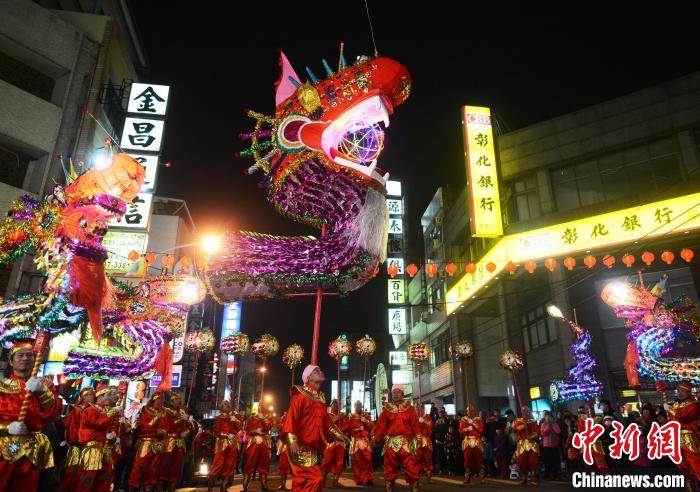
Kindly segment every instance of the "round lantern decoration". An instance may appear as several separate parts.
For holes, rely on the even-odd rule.
[[[497,268],[497,266],[496,264],[492,262],[488,262],[486,265],[486,269],[489,273],[493,273]]]
[[[674,253],[668,250],[666,250],[662,252],[661,257],[662,261],[663,261],[669,265],[672,264],[673,261],[675,257]]]
[[[156,260],[156,256],[154,253],[150,252],[144,255],[144,259],[146,263],[151,264],[155,262]]]
[[[576,259],[570,256],[566,258],[565,257],[564,263],[563,261],[565,267],[569,270],[571,271],[576,265]]]
[[[476,271],[476,266],[475,264],[470,262],[465,267],[465,272],[470,274],[474,274]]]
[[[685,248],[681,250],[680,255],[681,258],[688,263],[689,263],[693,260],[694,254],[693,250],[688,248]]]
[[[133,262],[137,261],[139,259],[140,255],[137,251],[133,250],[128,253],[128,259]]]
[[[253,343],[252,348],[252,352],[258,357],[271,357],[277,354],[279,350],[279,343],[276,337],[269,334],[263,334]]]
[[[342,335],[330,342],[329,347],[328,353],[330,357],[337,359],[350,355],[352,349],[352,345],[345,335]]]
[[[399,267],[395,264],[391,263],[387,268],[388,275],[392,278],[395,278],[399,271]]]
[[[221,342],[221,352],[224,354],[240,355],[248,352],[250,348],[249,338],[248,335],[239,332],[235,334],[224,337]]]
[[[436,264],[432,263],[428,263],[425,267],[427,273],[429,277],[433,277],[437,274],[438,270],[438,268]]]
[[[182,267],[186,269],[187,269],[192,265],[192,261],[190,257],[188,256],[184,256],[180,258],[179,262]]]
[[[645,251],[641,256],[642,261],[648,266],[652,264],[655,259],[655,255],[649,251]]]
[[[418,267],[414,264],[412,263],[408,265],[407,264],[406,271],[412,279],[418,272]]]
[[[408,347],[408,358],[413,361],[419,363],[423,362],[429,359],[430,355],[430,348],[428,344],[424,342],[420,342],[412,344]]]
[[[583,260],[588,269],[591,269],[596,265],[597,261],[595,257],[595,256],[588,254],[590,255],[585,256]]]
[[[292,344],[285,349],[283,353],[282,359],[283,363],[287,365],[291,369],[295,368],[303,361],[304,357],[304,351],[300,344]]]
[[[545,267],[551,272],[552,272],[556,269],[557,263],[556,259],[552,258],[547,258],[545,261]]]
[[[622,260],[623,264],[625,264],[628,268],[632,266],[634,264],[635,260],[635,256],[629,253],[627,253],[623,255]]]
[[[507,370],[513,371],[518,370],[522,368],[524,364],[522,355],[518,352],[514,350],[508,349],[499,357],[499,362],[502,367]]]
[[[185,349],[191,352],[206,352],[212,350],[215,345],[215,338],[213,332],[208,328],[205,329],[188,333],[185,339]]]
[[[603,263],[608,269],[612,268],[616,261],[614,256],[607,254],[603,257]]]
[[[532,274],[538,266],[534,260],[527,260],[524,264],[524,268],[530,273]]]
[[[517,269],[518,267],[518,265],[511,261],[510,261],[506,264],[505,268],[509,273],[509,274],[513,275]]]
[[[356,341],[355,347],[358,355],[362,357],[368,357],[372,356],[375,352],[377,347],[376,342],[373,338],[366,334],[365,336]]]
[[[174,258],[172,255],[168,254],[168,255],[163,256],[161,260],[163,266],[167,268],[170,268],[174,263]]]
[[[472,344],[465,340],[459,340],[452,348],[452,353],[455,358],[460,360],[465,359],[469,359],[474,356],[473,348]]]
[[[445,265],[445,272],[451,277],[456,273],[457,269],[457,265],[452,262],[450,262]]]

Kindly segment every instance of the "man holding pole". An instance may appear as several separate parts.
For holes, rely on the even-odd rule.
[[[226,482],[234,476],[239,455],[240,447],[237,437],[238,432],[243,428],[243,416],[232,410],[231,403],[227,400],[223,400],[219,406],[219,412],[215,418],[214,423],[214,434],[216,438],[214,453],[214,458],[210,473],[208,484],[208,491],[210,492],[217,477],[221,477],[222,481],[221,486],[222,491],[226,489]]]
[[[77,483],[79,472],[79,462],[80,456],[79,433],[80,419],[83,410],[89,406],[95,399],[95,391],[93,387],[87,387],[80,390],[79,397],[72,407],[67,416],[65,426],[65,439],[69,446],[66,457],[65,466],[65,476],[59,488],[59,492],[67,492],[72,491]]]
[[[269,490],[267,486],[267,477],[270,467],[270,456],[271,444],[269,433],[274,424],[274,420],[268,409],[264,407],[263,411],[253,415],[248,419],[246,426],[246,431],[248,438],[248,442],[246,450],[246,458],[244,472],[243,491],[247,490],[252,476],[256,468],[260,475],[262,490]]]
[[[357,485],[373,485],[372,452],[372,447],[369,437],[372,430],[372,423],[370,415],[364,412],[362,402],[358,400],[355,403],[355,412],[350,416],[348,425],[351,437],[350,452],[354,473],[354,479]]]
[[[133,466],[128,482],[130,490],[142,488],[147,491],[153,490],[159,481],[159,471],[166,432],[164,428],[163,393],[159,392],[153,395],[141,412],[136,425],[139,437],[136,445],[135,456]]]
[[[517,461],[522,485],[528,482],[528,473],[531,473],[530,481],[533,485],[537,485],[537,479],[539,455],[539,426],[532,416],[531,409],[527,406],[523,405],[521,408],[521,418],[516,419],[514,426],[514,430],[518,440],[515,454]]]
[[[183,407],[183,402],[182,395],[176,392],[172,392],[169,399],[170,405],[164,409],[165,414],[164,419],[164,426],[167,436],[160,467],[161,480],[168,491],[174,492],[176,485],[181,477],[186,447],[185,439],[194,429],[193,419],[187,413]]]
[[[329,472],[333,475],[333,487],[337,487],[340,476],[344,468],[345,447],[346,439],[342,438],[337,438],[330,441],[324,452],[322,467],[321,466],[324,476],[324,485]],[[330,407],[330,419],[333,424],[344,432],[347,428],[347,417],[344,412],[339,412],[338,407],[339,405],[337,400],[332,400]]]
[[[61,408],[61,403],[53,387],[49,382],[33,377],[37,355],[33,350],[33,342],[15,342],[8,355],[9,372],[0,382],[0,490],[19,490],[33,491],[37,489],[41,469],[53,467],[53,456],[50,441],[40,431],[57,418]]]
[[[474,405],[468,404],[467,409],[467,415],[461,418],[459,425],[459,433],[464,436],[462,446],[465,474],[464,484],[469,484],[471,476],[471,470],[475,469],[483,484],[485,477],[485,472],[483,454],[484,448],[482,438],[485,424],[481,418],[475,415]]]

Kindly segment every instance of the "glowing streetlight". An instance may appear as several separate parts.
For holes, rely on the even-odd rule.
[[[260,368],[260,372],[265,373],[267,369],[265,368],[267,367],[263,366]]]
[[[201,243],[201,245],[205,253],[210,256],[218,251],[220,247],[221,243],[221,238],[215,235],[205,236]]]
[[[267,402],[271,402],[272,400],[272,396],[270,395],[266,395],[265,400]]]
[[[562,312],[557,306],[553,304],[548,304],[550,305],[547,305],[546,309],[549,315],[554,318],[561,320],[565,320],[565,317]]]
[[[274,409],[274,407],[273,406],[269,406],[268,409],[269,411],[273,411]]]

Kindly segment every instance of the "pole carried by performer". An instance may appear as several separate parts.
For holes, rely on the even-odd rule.
[[[114,450],[117,445],[120,411],[116,406],[119,396],[117,388],[104,385],[100,385],[95,392],[96,403],[89,403],[81,415],[79,431],[79,442],[80,446],[79,469],[77,482],[72,490],[76,492],[110,492],[114,476]]]
[[[393,492],[399,466],[403,467],[406,476],[406,480],[409,484],[412,492],[419,492],[419,469],[416,457],[417,446],[422,438],[417,413],[409,400],[404,400],[404,393],[401,385],[393,385],[391,391],[392,401],[384,403],[382,412],[375,425],[373,441],[378,443],[385,439],[383,448],[384,464],[384,470],[383,474],[387,492]]]
[[[246,423],[246,432],[248,436],[248,441],[245,453],[246,457],[244,470],[243,491],[247,490],[253,473],[256,469],[260,475],[261,485],[261,490],[269,490],[267,486],[267,475],[269,474],[270,464],[271,441],[269,433],[274,424],[274,420],[268,408],[262,407],[261,411],[251,416]]]
[[[349,453],[352,459],[355,483],[359,486],[366,485],[373,485],[372,448],[369,436],[372,432],[373,424],[369,413],[364,412],[362,402],[358,400],[354,404],[355,412],[349,416],[348,428],[351,438]]]
[[[676,390],[679,401],[667,406],[667,412],[671,421],[676,421],[680,423],[680,448],[682,461],[677,465],[680,471],[684,474],[688,476],[690,480],[700,481],[700,433],[698,422],[700,419],[700,404],[692,394],[692,385],[687,381],[682,381],[677,385]]]
[[[521,408],[521,417],[516,420],[513,427],[517,437],[517,445],[515,454],[517,461],[522,485],[526,484],[528,480],[528,473],[531,473],[530,481],[533,485],[537,485],[537,479],[539,455],[539,427],[528,406],[524,405]]]
[[[419,422],[421,438],[421,442],[417,450],[416,456],[419,467],[419,471],[425,471],[427,478],[427,483],[432,483],[433,462],[432,458],[433,448],[431,437],[433,429],[433,422],[429,415],[426,417],[422,407],[420,413]]]
[[[346,443],[346,438],[335,438],[329,442],[324,452],[322,465],[323,475],[323,483],[325,484],[328,473],[333,474],[333,487],[337,487],[340,476],[344,468],[344,462]],[[331,422],[345,434],[348,427],[348,419],[345,413],[339,411],[339,405],[338,400],[332,400],[330,407],[330,416]]]
[[[0,490],[37,490],[41,470],[54,466],[50,441],[40,431],[57,418],[61,408],[61,403],[52,384],[48,381],[33,377],[33,370],[39,355],[34,353],[34,344],[28,341],[16,342],[10,350],[8,358],[10,369],[9,374],[0,381]],[[25,411],[23,407],[25,399],[29,400]]]
[[[95,401],[95,391],[93,387],[87,387],[80,390],[78,398],[70,410],[67,416],[65,426],[65,440],[69,446],[67,452],[65,463],[65,473],[64,478],[59,487],[59,492],[69,492],[73,490],[77,484],[79,472],[80,449],[79,438],[79,431],[81,414],[87,406]]]
[[[291,398],[288,412],[280,431],[280,438],[287,443],[287,451],[292,467],[293,478],[292,483],[292,492],[321,492],[323,485],[323,478],[318,461],[318,453],[323,449],[327,434],[335,438],[346,439],[340,429],[334,425],[326,411],[325,395],[320,391],[320,386],[325,380],[325,376],[319,367],[314,365],[308,365],[304,370],[302,376],[303,386],[294,386],[291,391]]]
[[[163,422],[165,414],[163,409],[164,401],[163,393],[159,392],[154,394],[140,413],[136,425],[139,437],[136,444],[133,467],[128,480],[129,489],[139,489],[152,490],[158,483],[162,451],[165,443],[166,433]]]
[[[471,403],[467,405],[467,415],[461,418],[459,425],[459,433],[464,436],[462,446],[465,474],[464,484],[469,484],[471,477],[471,470],[475,469],[482,483],[485,481],[485,472],[483,456],[483,446],[482,435],[484,431],[485,424],[481,418],[475,415],[475,409]]]
[[[221,491],[226,490],[226,486],[228,481],[233,479],[240,452],[240,443],[238,442],[237,435],[243,428],[243,416],[239,413],[232,409],[232,403],[227,400],[223,400],[219,406],[219,412],[214,421],[214,434],[216,438],[213,463],[210,471],[208,483],[208,491],[211,492],[214,483],[217,478],[221,476]]]
[[[291,473],[291,464],[287,452],[287,445],[281,438],[277,442],[277,455],[279,456],[278,471],[280,478],[280,484],[277,488],[277,490],[287,490],[286,485],[287,476]],[[278,422],[278,429],[282,429],[288,412],[284,412]]]
[[[193,419],[186,411],[183,406],[183,398],[181,394],[177,392],[171,392],[169,400],[169,406],[164,409],[164,426],[167,436],[161,460],[160,473],[160,479],[164,486],[164,490],[175,491],[176,484],[179,482],[183,468],[184,457],[186,453],[186,444],[185,440],[189,434],[195,430]]]

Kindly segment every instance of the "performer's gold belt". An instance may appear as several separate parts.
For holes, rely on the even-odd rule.
[[[307,445],[299,444],[299,454],[295,457],[290,453],[288,447],[286,451],[290,462],[297,466],[302,467],[310,467],[315,466],[318,462],[318,452],[314,449]]]
[[[104,463],[112,463],[112,450],[110,446],[98,441],[91,441],[81,447],[79,465],[81,470],[90,471],[94,471],[101,470]]]
[[[69,445],[66,457],[66,467],[74,466],[79,464],[81,447],[77,445]]]
[[[680,441],[681,448],[685,448],[696,453],[700,453],[700,432],[691,430],[681,430]]]
[[[37,431],[28,433],[27,435],[19,436],[6,435],[0,436],[0,457],[11,463],[25,456],[37,469],[46,469],[54,466],[52,448],[49,439],[43,434]]]
[[[176,434],[168,435],[167,440],[165,446],[164,452],[171,452],[178,448],[185,448],[186,446],[185,439],[180,437]]]
[[[537,439],[531,438],[522,439],[518,440],[517,445],[516,452],[516,456],[529,451],[532,451],[539,454],[539,445]]]
[[[235,436],[231,439],[228,438],[228,435],[225,434],[217,436],[215,446],[215,453],[220,453],[232,446],[234,446],[238,449],[240,449],[240,445]]]
[[[142,438],[138,438],[135,451],[136,453],[136,457],[141,458],[147,456],[150,450],[152,453],[157,454],[162,452],[164,448],[164,440],[155,438]]]
[[[264,445],[268,447],[269,448],[271,448],[271,441],[268,435],[256,435],[249,439],[248,443],[247,448],[253,445],[253,444],[260,445]]]
[[[371,448],[371,444],[368,437],[360,437],[356,438],[354,436],[351,440],[349,451],[349,455],[354,455],[357,450],[362,450],[366,449]]]
[[[396,435],[398,436],[388,436],[385,438],[386,440],[383,448],[382,455],[384,455],[388,449],[398,452],[402,449],[411,454],[416,454],[417,446],[417,439],[412,436]]]
[[[483,441],[478,437],[469,435],[464,437],[462,444],[462,451],[468,448],[477,448],[483,451]]]

